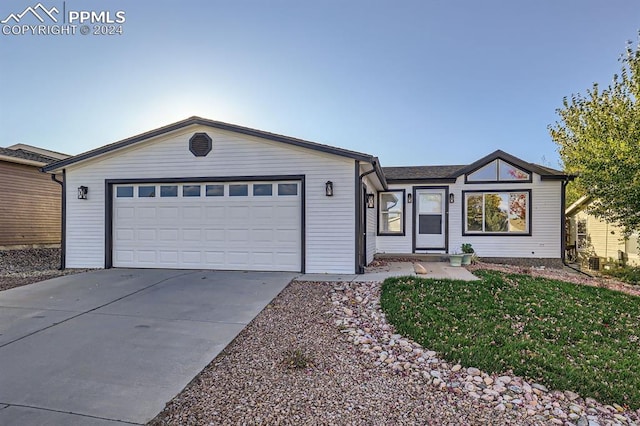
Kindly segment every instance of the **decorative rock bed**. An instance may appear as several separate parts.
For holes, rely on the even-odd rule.
[[[379,304],[381,285],[376,282],[337,283],[331,292],[335,324],[352,344],[357,346],[362,353],[370,357],[372,364],[378,368],[390,370],[398,374],[420,377],[436,391],[447,392],[481,401],[499,411],[509,410],[524,418],[551,424],[581,426],[640,425],[640,409],[634,412],[616,404],[604,405],[591,398],[583,398],[571,391],[549,391],[544,385],[529,382],[512,374],[490,375],[474,367],[464,368],[458,364],[452,364],[439,358],[436,353],[407,338],[395,333],[392,325],[388,324]]]

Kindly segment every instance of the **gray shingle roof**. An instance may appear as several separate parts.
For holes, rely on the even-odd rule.
[[[466,166],[462,165],[437,165],[435,166],[415,166],[393,167],[383,167],[383,171],[388,181],[411,180],[441,180],[454,179],[458,176],[457,171]]]
[[[383,167],[383,171],[386,177],[389,182],[412,182],[416,181],[449,182],[453,182],[459,176],[463,174],[470,173],[489,162],[499,158],[531,172],[538,173],[544,179],[560,179],[573,178],[561,171],[532,163],[527,162],[500,150],[498,150],[469,165],[448,165],[426,166]]]
[[[0,155],[4,155],[4,156],[33,161],[41,163],[48,164],[58,161],[56,158],[50,157],[29,151],[22,149],[15,149],[4,148],[0,147]]]

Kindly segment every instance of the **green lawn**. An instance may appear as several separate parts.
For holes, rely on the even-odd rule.
[[[634,409],[640,409],[640,298],[602,288],[577,285],[555,280],[483,270],[474,272],[482,280],[474,282],[426,279],[414,277],[389,278],[383,283],[381,303],[388,320],[397,330],[450,361],[480,368],[490,373],[502,373],[512,369],[515,374],[545,385],[551,389],[572,390],[584,397],[593,397],[604,403],[616,402]]]

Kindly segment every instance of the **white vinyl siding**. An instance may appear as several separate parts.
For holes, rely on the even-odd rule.
[[[460,251],[462,243],[471,243],[479,257],[546,258],[560,259],[561,252],[561,182],[557,180],[542,181],[539,175],[533,173],[532,182],[519,182],[475,184],[465,184],[464,176],[460,176],[455,183],[449,185],[449,192],[454,198],[454,203],[448,203],[448,252]],[[532,236],[511,235],[507,236],[471,235],[463,236],[462,191],[480,190],[497,192],[527,190],[531,188],[531,213],[530,224]],[[379,253],[413,253],[413,204],[407,203],[406,208],[405,236],[377,236],[377,248]],[[388,189],[405,189],[408,195],[413,192],[413,186],[430,186],[426,184],[390,184]],[[442,184],[435,184],[431,186],[442,186]]]
[[[337,273],[353,273],[355,269],[355,160],[204,126],[191,126],[180,130],[67,168],[66,178],[67,206],[67,267],[104,267],[105,249],[105,179],[161,178],[305,175],[306,273],[332,272]],[[189,138],[196,132],[206,132],[213,140],[213,150],[207,157],[195,157],[189,150]],[[89,187],[88,200],[77,200],[77,187],[82,185]],[[333,182],[334,194],[331,198],[325,195],[325,183],[328,179]]]
[[[464,184],[464,176],[459,177],[456,183],[451,185],[449,191],[454,194],[455,203],[449,204],[449,252],[460,251],[461,243],[471,243],[476,253],[481,257],[542,258],[549,258],[560,259],[561,252],[561,181],[555,180],[544,181],[534,172],[531,183],[516,183]],[[490,236],[484,235],[462,235],[463,218],[462,205],[462,191],[477,190],[503,192],[516,191],[530,189],[531,216],[529,222],[532,236],[507,235]]]

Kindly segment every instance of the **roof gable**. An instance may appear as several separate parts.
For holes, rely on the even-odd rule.
[[[581,197],[568,207],[566,208],[565,213],[566,217],[572,216],[577,213],[581,211],[592,201],[591,196],[585,195]]]
[[[496,151],[459,170],[459,176],[463,174],[469,174],[494,161],[499,159],[530,172],[534,172],[541,176],[542,180],[549,179],[563,179],[567,178],[567,175],[561,171],[527,162],[516,157],[501,150],[496,150]]]
[[[187,119],[131,137],[94,149],[55,163],[43,168],[45,172],[52,171],[115,151],[147,140],[168,133],[193,125],[201,125],[260,138],[309,149],[372,163],[377,160],[374,156],[367,154],[335,147],[286,136],[236,125],[193,116]]]

